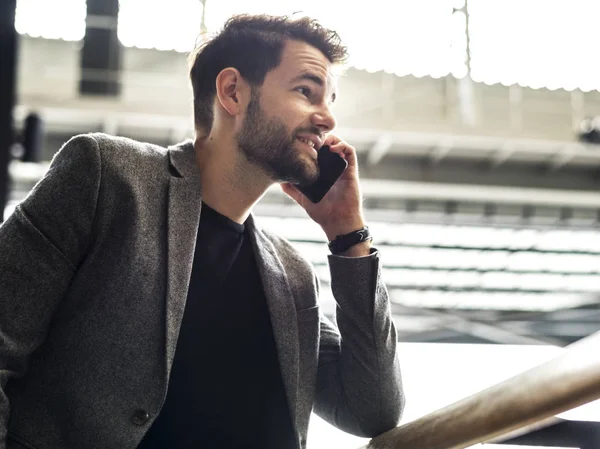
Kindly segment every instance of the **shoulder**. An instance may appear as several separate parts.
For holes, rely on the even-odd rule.
[[[101,133],[90,133],[74,136],[68,141],[55,156],[55,159],[72,159],[77,160],[82,164],[86,164],[89,171],[91,166],[96,164],[103,173],[144,175],[145,174],[157,174],[163,172],[168,173],[168,149],[160,146],[123,137],[113,136]]]
[[[271,243],[278,259],[281,263],[287,281],[290,287],[295,300],[296,306],[300,311],[306,309],[316,306],[319,293],[319,281],[313,266],[289,241],[273,232],[268,230],[260,230]]]
[[[138,160],[149,159],[163,159],[167,156],[168,152],[166,148],[150,143],[137,141],[129,138],[108,135],[101,133],[91,133],[86,135],[76,136],[83,138],[92,138],[97,144],[101,155],[107,156],[120,159],[134,159]]]
[[[291,242],[272,231],[261,228],[261,231],[272,244],[275,250],[277,255],[285,266],[286,270],[289,269],[298,274],[302,273],[311,278],[315,276],[315,272],[311,263],[295,248]]]
[[[77,135],[68,140],[56,154],[53,158],[62,157],[66,154],[73,157],[81,155],[83,157],[90,157],[91,153],[95,153],[105,162],[122,159],[137,159],[139,160],[157,158],[162,159],[166,158],[168,150],[160,146],[149,143],[141,142],[128,138],[108,135],[103,133],[89,133]]]

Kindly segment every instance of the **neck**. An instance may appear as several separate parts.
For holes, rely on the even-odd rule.
[[[202,193],[202,200],[219,213],[240,224],[244,223],[250,214],[253,207],[260,199],[273,182],[257,167],[250,163],[239,150],[235,142],[210,136],[205,137],[197,136],[194,145],[197,163],[200,171],[200,178]]]

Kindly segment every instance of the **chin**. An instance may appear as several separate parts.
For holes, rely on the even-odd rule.
[[[309,185],[313,183],[317,180],[318,176],[318,170],[311,169],[305,166],[298,170],[291,170],[286,173],[280,173],[280,176],[277,176],[275,182],[288,182],[293,184],[304,185]]]
[[[318,179],[319,173],[319,169],[316,160],[311,159],[308,161],[304,160],[302,164],[302,173],[301,177],[303,181],[298,183],[307,185],[313,183]]]
[[[309,185],[314,183],[318,178],[318,170],[313,170],[309,171],[307,170],[298,178],[301,178],[299,182],[296,183],[298,184],[305,185]]]
[[[271,174],[275,176],[271,178],[276,182],[288,182],[293,184],[308,185],[313,183],[318,179],[319,173],[319,168],[315,159],[305,157],[303,156],[298,157],[290,164],[283,164],[276,166],[272,166]]]

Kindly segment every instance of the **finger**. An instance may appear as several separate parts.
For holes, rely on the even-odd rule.
[[[336,153],[345,158],[346,148],[348,146],[345,142],[341,141],[339,143],[331,145],[329,148],[330,152]]]
[[[340,138],[334,135],[330,134],[329,134],[323,143],[323,145],[327,145],[332,146],[337,144],[342,141],[341,140]]]
[[[349,165],[357,165],[357,159],[356,152],[355,148],[349,145],[344,142],[339,143],[339,144],[331,146],[330,149],[331,151],[336,153],[343,157],[347,161]]]

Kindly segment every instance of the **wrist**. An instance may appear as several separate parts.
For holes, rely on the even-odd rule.
[[[365,227],[364,220],[359,218],[354,220],[334,223],[323,226],[322,228],[326,235],[328,240],[331,241],[335,240],[338,236],[347,234],[355,231]]]
[[[356,229],[348,233],[340,235],[337,235],[335,239],[329,242],[328,246],[332,254],[345,256],[348,255],[367,255],[370,251],[370,241],[373,239],[367,226],[357,229]],[[353,248],[364,243],[369,243],[368,246],[363,245],[357,250]]]
[[[346,251],[342,253],[336,255],[344,257],[363,257],[367,256],[371,254],[371,241],[366,241],[357,244],[351,247]]]

